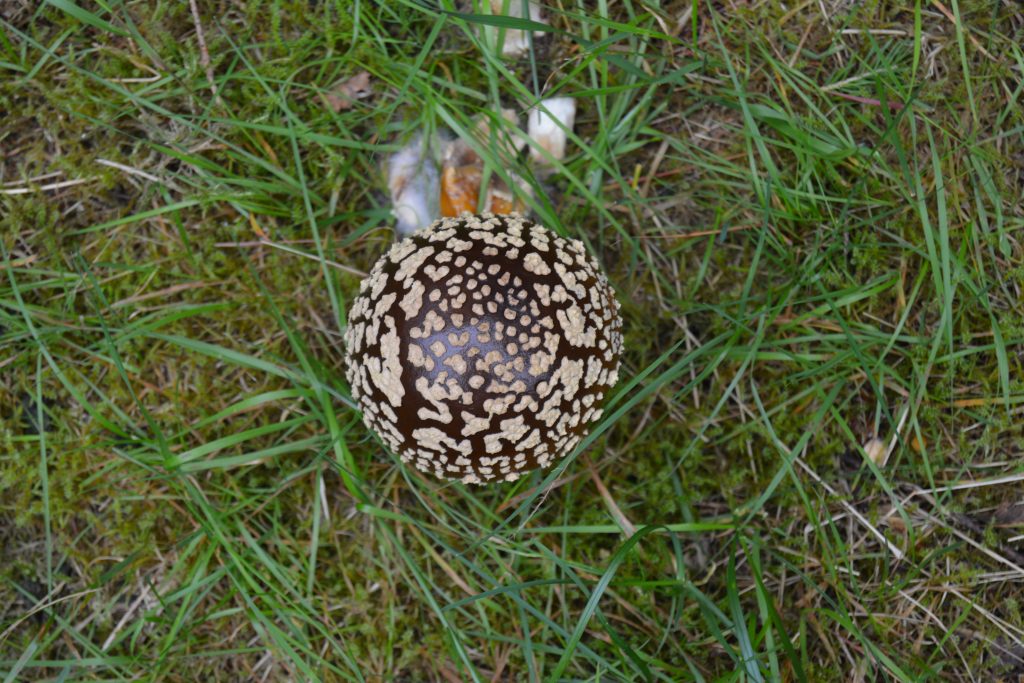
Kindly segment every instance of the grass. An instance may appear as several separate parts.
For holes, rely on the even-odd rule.
[[[522,25],[458,3],[274,2],[190,3],[52,0],[0,9],[0,680],[651,681],[1008,681],[1024,674],[1021,381],[1024,190],[1024,16],[1012,2],[851,3],[555,2],[529,56],[513,62],[496,58],[501,31]],[[381,162],[417,129],[465,130],[482,114],[501,132],[500,104],[524,111],[552,92],[579,98],[570,155],[544,180],[518,159],[502,159],[498,136],[478,148],[492,175],[520,172],[536,190],[531,211],[552,229],[584,240],[604,265],[623,303],[627,340],[622,378],[600,422],[572,458],[514,484],[480,488],[436,481],[404,467],[364,429],[343,381],[341,331],[360,276],[393,239]],[[323,95],[365,69],[373,95],[334,112]],[[870,440],[881,439],[886,458],[866,457]]]

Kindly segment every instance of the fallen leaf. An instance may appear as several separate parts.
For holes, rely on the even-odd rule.
[[[903,519],[897,515],[891,515],[885,519],[887,526],[897,532],[904,533],[907,531],[906,525]]]
[[[885,465],[888,455],[888,450],[886,444],[881,440],[877,438],[872,438],[863,445],[864,450],[869,458],[878,466],[881,467]]]
[[[1003,527],[1012,527],[1024,525],[1024,502],[1018,502],[1014,503],[1004,503],[998,507],[995,513],[995,520],[996,526]]]
[[[370,89],[370,74],[365,70],[343,81],[338,82],[327,91],[324,96],[329,106],[335,113],[352,108],[357,100],[367,97],[372,93]]]

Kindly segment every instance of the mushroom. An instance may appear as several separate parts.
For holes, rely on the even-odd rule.
[[[437,167],[432,157],[436,155],[436,148],[439,142],[435,136],[427,138],[417,134],[409,143],[389,158],[387,170],[389,186],[398,235],[406,236],[428,225],[438,216],[440,180]]]
[[[531,111],[528,117],[528,136],[538,144],[530,150],[532,160],[542,169],[551,167],[553,161],[560,161],[564,158],[568,132],[573,129],[576,112],[576,100],[570,97],[558,97],[542,100],[538,109]]]
[[[517,59],[528,53],[530,49],[530,32],[525,30],[486,25],[482,27],[488,35],[487,43],[493,45],[500,42],[502,58]],[[535,24],[548,24],[542,13],[540,4],[532,0],[490,0],[490,6],[491,14],[516,19],[526,19]],[[544,31],[534,30],[532,34],[535,39],[544,35]]]
[[[572,450],[602,413],[601,401],[616,382],[623,341],[619,305],[607,280],[580,240],[567,240],[520,215],[467,215],[444,218],[394,244],[375,264],[350,309],[345,337],[348,381],[367,425],[406,462],[439,477],[473,483],[514,480],[534,469],[547,467]]]

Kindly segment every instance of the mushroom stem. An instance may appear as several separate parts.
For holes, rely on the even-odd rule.
[[[422,228],[427,227],[440,216],[440,177],[435,160],[439,141],[437,134],[427,138],[419,133],[403,148],[391,156],[388,162],[388,181],[393,207],[392,211],[396,218],[396,230],[399,240]]]
[[[530,50],[530,31],[518,29],[490,27],[485,29],[491,45],[501,42],[501,56],[510,59],[517,59],[525,55]],[[528,18],[531,22],[549,24],[542,14],[540,4],[531,0],[489,0],[491,14],[513,18]],[[544,31],[533,31],[533,38],[544,36]]]
[[[555,161],[564,159],[568,132],[573,129],[576,112],[576,103],[573,98],[565,97],[543,99],[537,108],[530,112],[528,118],[528,136],[538,144],[530,147],[531,158],[540,167],[550,168]]]

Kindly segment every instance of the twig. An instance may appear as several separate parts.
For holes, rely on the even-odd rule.
[[[905,557],[903,551],[894,544],[880,531],[867,520],[862,514],[839,495],[837,491],[826,482],[798,456],[794,461],[810,476],[831,495],[837,499],[840,505],[874,536],[885,545],[898,561]]]
[[[26,194],[39,191],[48,191],[61,189],[69,187],[94,181],[97,178],[84,178],[53,183],[36,187],[5,189],[7,188],[0,188],[0,194],[11,195],[15,195]]]
[[[12,268],[16,268],[31,264],[38,259],[38,254],[34,254],[29,256],[13,260],[6,263],[0,263],[0,271],[4,270],[9,267]]]
[[[618,525],[621,527],[627,538],[633,536],[636,532],[636,527],[624,514],[604,484],[592,462],[587,457],[586,464],[591,477],[601,497],[604,501],[611,515]]]
[[[862,104],[877,106],[882,106],[883,102],[875,98],[866,97],[853,95],[840,92],[831,93],[838,97]],[[890,110],[902,110],[905,106],[902,102],[890,100],[885,103]]]
[[[266,240],[251,240],[249,241],[225,242],[216,242],[213,246],[220,248],[230,247],[235,248],[245,248],[250,247],[265,246]],[[314,244],[317,242],[312,239],[297,239],[295,240],[282,240],[277,243],[281,244]]]
[[[910,412],[910,407],[908,404],[904,409],[889,443],[886,449],[882,462],[883,466],[888,461],[899,442],[900,437]]]
[[[189,0],[192,13],[197,34],[197,39],[200,50],[200,64],[204,67],[205,73],[209,82],[211,91],[218,106],[223,104],[217,90],[208,50],[207,47],[196,0]]]
[[[59,176],[63,174],[63,171],[56,171],[47,173],[24,180],[12,181],[0,183],[5,187],[9,187],[19,185],[24,185]]]
[[[209,286],[220,286],[223,282],[213,282],[197,281],[177,284],[157,291],[132,296],[118,301],[111,305],[112,309],[155,298],[170,296],[182,291]]]
[[[136,599],[128,608],[102,645],[101,649],[104,653],[108,650],[129,619],[138,609],[145,599],[149,597],[150,586],[146,583]]]
[[[931,0],[932,4],[936,6],[943,15],[958,28],[964,32],[971,41],[974,46],[983,54],[992,61],[996,61],[994,57],[984,48],[973,34],[969,32],[966,26],[960,22],[946,6],[939,0]]]
[[[138,169],[116,162],[101,158],[95,161],[99,164],[122,171],[129,174],[138,176],[156,183],[166,184],[167,182],[158,177]]]
[[[944,493],[961,490],[1008,484],[1014,484],[1024,481],[1024,474],[1017,474],[993,478],[959,483],[940,486],[930,489],[921,489],[914,492],[912,495]]]
[[[268,240],[261,240],[261,244],[283,251],[329,265],[336,268],[363,278],[367,277],[367,273],[358,269],[333,261],[326,259],[322,259],[317,256],[303,252],[299,250],[289,248],[279,243],[272,242]]]
[[[18,626],[33,615],[41,611],[63,602],[94,593],[99,591],[99,588],[93,588],[71,594],[45,602],[41,602],[12,623],[4,632],[0,633],[0,643],[3,643]],[[51,595],[55,593],[64,587],[63,582],[54,589]]]
[[[653,235],[646,235],[635,237],[639,240],[656,239],[691,239],[706,236],[718,235],[722,233],[727,233],[750,229],[761,226],[753,224],[747,225],[740,225],[723,228],[695,231],[685,233]]]

